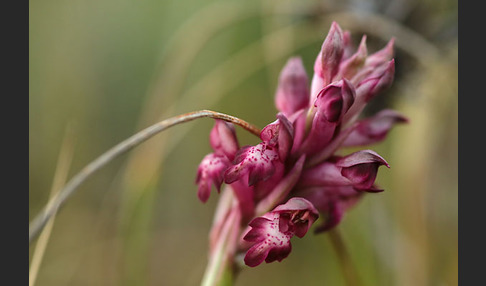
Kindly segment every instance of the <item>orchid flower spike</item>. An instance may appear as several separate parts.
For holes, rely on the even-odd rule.
[[[384,110],[368,118],[361,119],[360,115],[367,103],[386,90],[394,82],[395,62],[393,55],[394,38],[382,49],[370,54],[366,46],[366,34],[362,37],[358,47],[354,49],[349,30],[344,32],[337,23],[333,22],[314,63],[314,72],[309,83],[302,60],[297,57],[289,58],[280,75],[275,95],[276,116],[274,120],[261,130],[260,143],[240,148],[233,125],[217,120],[210,134],[210,144],[214,152],[204,157],[197,171],[198,196],[201,201],[207,201],[213,186],[219,191],[224,183],[224,192],[228,192],[220,202],[211,234],[211,258],[218,257],[217,249],[225,249],[228,265],[235,265],[235,260],[244,256],[244,264],[254,267],[264,262],[281,261],[291,253],[291,237],[304,237],[316,220],[321,219],[321,223],[314,229],[315,234],[325,232],[342,222],[345,213],[365,195],[384,191],[375,183],[380,165],[390,167],[387,161],[374,151],[366,149],[345,155],[336,155],[341,147],[368,145],[383,141],[395,124],[409,122],[404,115],[389,109]]]

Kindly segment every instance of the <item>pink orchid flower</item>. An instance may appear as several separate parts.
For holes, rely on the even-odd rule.
[[[227,249],[228,263],[232,264],[237,255],[245,253],[244,262],[251,268],[265,262],[280,261],[288,256],[291,250],[290,240],[294,236],[303,237],[319,217],[323,220],[314,232],[325,232],[340,223],[346,211],[360,200],[364,194],[384,191],[375,182],[379,166],[390,166],[380,155],[370,150],[363,150],[344,156],[334,154],[342,146],[364,146],[382,141],[395,124],[408,122],[404,116],[393,110],[384,110],[369,118],[359,119],[361,112],[369,101],[389,87],[394,79],[393,39],[381,50],[368,56],[365,35],[354,53],[349,31],[343,31],[334,21],[315,61],[314,72],[310,85],[301,59],[297,57],[289,59],[281,72],[275,96],[275,104],[279,112],[275,121],[266,126],[260,134],[261,143],[240,148],[232,125],[218,120],[210,134],[210,143],[214,151],[203,159],[197,172],[198,196],[202,202],[207,202],[213,185],[219,191],[222,184],[226,184],[225,192],[233,192],[220,201],[211,234],[211,249],[222,249],[217,247],[218,241],[223,241],[232,249]],[[223,227],[234,227],[230,242],[220,238]],[[238,223],[228,222],[229,218],[238,218]]]

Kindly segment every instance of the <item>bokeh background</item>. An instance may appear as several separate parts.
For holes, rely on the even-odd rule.
[[[364,285],[456,285],[458,276],[457,74],[458,62],[457,0],[410,0],[276,1],[229,1],[37,0],[29,3],[29,160],[29,220],[33,219],[55,191],[84,166],[114,145],[150,124],[177,114],[203,109],[211,109],[237,116],[261,127],[275,120],[274,94],[280,70],[290,56],[301,56],[308,74],[312,74],[313,63],[332,21],[337,21],[343,29],[351,30],[356,46],[363,33],[368,35],[368,50],[372,52],[384,46],[391,37],[396,37],[396,77],[392,88],[376,98],[368,107],[367,114],[386,107],[396,109],[409,117],[411,124],[395,126],[385,142],[370,147],[387,159],[392,169],[380,168],[377,181],[386,192],[368,195],[346,215],[339,227]],[[208,134],[214,121],[201,119],[168,130],[112,162],[88,180],[61,210],[45,236],[29,245],[29,262],[36,285],[199,285],[206,264],[208,235],[218,196],[214,193],[205,205],[198,201],[194,181],[198,163],[209,150]],[[345,285],[336,255],[327,235],[310,235],[301,239],[293,238],[293,252],[281,263],[264,264],[241,272],[235,285]],[[237,127],[241,145],[257,143],[257,139]]]

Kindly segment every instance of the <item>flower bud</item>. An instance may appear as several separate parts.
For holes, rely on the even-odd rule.
[[[343,147],[352,146],[360,146],[367,145],[383,141],[386,137],[388,133],[395,124],[400,123],[404,123],[408,122],[408,119],[399,113],[393,110],[386,109],[378,113],[371,117],[357,122],[356,126],[353,130],[344,141],[342,144]]]
[[[304,67],[301,58],[295,57],[288,60],[279,77],[279,83],[275,98],[275,102],[277,109],[287,116],[291,115],[297,111],[308,106],[309,93],[308,82],[308,78]]]
[[[347,30],[343,31],[343,43],[344,49],[342,59],[341,59],[342,61],[349,58],[353,53],[353,49],[354,49],[352,45],[351,32]]]
[[[394,43],[394,39],[391,39],[386,46],[382,49],[368,56],[365,61],[364,64],[352,78],[350,78],[351,82],[356,85],[362,81],[373,76],[374,73],[376,77],[377,70],[379,72],[383,70],[383,67],[386,67],[388,62],[393,59],[394,49],[393,47]]]
[[[207,201],[210,195],[211,190],[211,186],[214,185],[219,193],[221,185],[223,181],[223,176],[225,171],[231,164],[229,160],[224,156],[219,156],[213,153],[212,153],[205,156],[201,162],[198,168],[196,180],[196,184],[198,184],[198,195],[199,199],[203,202]]]
[[[309,169],[304,170],[295,188],[302,189],[313,187],[328,187],[349,186],[360,190],[373,192],[382,191],[373,186],[377,173],[378,167],[382,165],[389,167],[388,163],[376,153],[370,150],[362,150],[344,157],[333,157]]]
[[[366,35],[364,35],[359,46],[358,50],[350,57],[343,61],[340,65],[339,73],[338,78],[340,77],[344,78],[349,79],[353,78],[354,74],[355,76],[359,70],[365,63],[367,55],[366,39]]]
[[[274,122],[266,126],[262,131],[260,135],[261,140],[269,145],[267,146],[275,147],[278,149],[279,157],[282,162],[283,163],[287,157],[292,147],[294,134],[294,129],[292,123],[281,113],[277,114],[278,119]]]
[[[393,58],[394,54],[394,45],[395,39],[391,38],[385,47],[367,57],[366,62],[366,66],[376,67],[391,60]]]
[[[225,156],[231,161],[233,160],[236,153],[239,147],[234,126],[230,123],[220,120],[215,120],[215,124],[213,128],[210,133],[210,143],[212,147],[216,154]]]
[[[341,174],[349,180],[354,188],[365,191],[368,189],[373,192],[378,191],[373,186],[379,166],[384,165],[389,168],[388,163],[380,156],[376,152],[369,150],[362,150],[357,152],[356,152],[342,158],[336,162],[336,166],[341,168]]]
[[[319,93],[314,105],[315,109],[315,113],[312,119],[312,124],[309,133],[302,144],[301,152],[309,155],[320,151],[331,141],[335,134],[335,130],[339,125],[344,115],[349,109],[354,102],[355,94],[354,88],[349,81],[345,80],[345,79],[327,86]]]
[[[344,79],[333,85],[328,85],[318,96],[316,100],[315,105],[323,114],[329,122],[336,122],[340,120],[344,114],[350,107],[353,104],[355,96],[355,92],[354,88],[348,80]]]
[[[323,43],[318,59],[316,62],[315,69],[317,69],[317,73],[323,78],[326,85],[332,82],[333,77],[337,74],[339,67],[340,62],[342,58],[344,52],[343,33],[339,25],[334,21],[331,26],[330,30],[326,38]]]
[[[334,77],[338,72],[340,63],[343,56],[344,51],[343,32],[337,23],[333,22],[326,38],[323,43],[321,50],[316,59],[314,66],[314,74],[311,85],[311,91],[310,104],[313,104],[319,91],[327,85],[331,83]]]
[[[382,66],[374,73],[359,83],[356,90],[357,97],[363,98],[365,102],[370,101],[376,95],[388,88],[392,84],[394,77],[395,67],[395,63],[393,58],[387,64]]]

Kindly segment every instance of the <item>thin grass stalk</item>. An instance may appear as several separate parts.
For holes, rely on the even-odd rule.
[[[125,153],[157,134],[173,126],[200,118],[206,117],[223,120],[240,126],[256,136],[260,136],[260,130],[251,124],[236,117],[232,116],[226,114],[208,110],[203,110],[186,113],[164,120],[146,128],[123,141],[104,153],[81,170],[78,174],[74,176],[56,196],[50,200],[44,209],[34,219],[29,226],[29,244],[34,239],[45,226],[48,221],[55,215],[58,210],[77,189],[82,183],[98,170],[117,157]]]
[[[68,127],[62,143],[54,175],[52,186],[50,192],[49,198],[53,198],[59,191],[66,182],[72,160],[74,147],[73,135],[68,125]],[[55,221],[55,214],[52,218],[46,225],[46,226],[40,234],[39,238],[34,250],[29,271],[29,286],[33,286],[35,284],[43,258]]]

